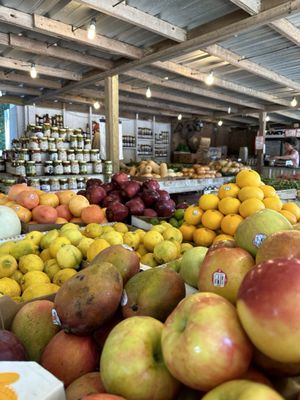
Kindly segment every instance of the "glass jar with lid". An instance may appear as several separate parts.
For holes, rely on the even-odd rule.
[[[25,165],[26,172],[26,176],[36,176],[36,166],[34,161],[27,161]]]
[[[26,176],[25,161],[23,160],[19,160],[15,162],[15,167],[16,175],[21,176]]]
[[[100,151],[96,149],[92,149],[90,152],[90,158],[91,162],[96,161],[100,159],[99,152]]]
[[[78,148],[75,152],[75,159],[78,161],[83,161],[83,150],[79,149]]]
[[[84,149],[83,152],[83,161],[90,162],[90,150],[86,149]]]
[[[71,135],[70,136],[70,148],[72,149],[76,149],[77,147],[77,136],[73,134]]]
[[[66,140],[67,133],[67,129],[63,128],[60,128],[59,131],[59,139],[60,137],[63,141]]]
[[[111,175],[113,173],[112,162],[113,161],[108,160],[106,162],[105,160],[104,167],[104,174],[109,175]]]
[[[79,149],[83,149],[84,147],[84,143],[83,136],[82,134],[78,134],[77,137],[77,148]]]
[[[56,147],[55,138],[50,137],[49,139],[48,137],[48,150],[52,150],[57,148]]]
[[[76,177],[69,177],[68,180],[68,186],[69,190],[77,190],[77,181]]]
[[[67,175],[70,174],[71,174],[71,162],[69,161],[63,161],[63,173]]]
[[[96,160],[98,161],[94,161],[93,164],[93,173],[96,174],[101,174],[102,172],[102,161],[100,160]]]
[[[48,138],[46,137],[44,137],[40,139],[39,143],[40,149],[44,151],[47,150],[48,150]]]
[[[29,124],[27,127],[27,132],[29,135],[33,135],[35,132],[35,125],[33,124]]]
[[[79,162],[76,160],[72,160],[71,163],[71,173],[74,174],[78,175],[79,173]]]
[[[40,180],[40,189],[46,192],[50,192],[50,182],[49,178],[43,178],[41,179]]]
[[[56,149],[51,149],[53,150],[49,150],[49,160],[52,161],[58,160],[58,153]]]
[[[19,156],[19,160],[29,161],[30,160],[29,151],[28,149],[20,149]]]
[[[75,159],[75,153],[74,149],[71,149],[67,150],[67,160],[70,161],[74,161]]]
[[[36,178],[32,179],[30,179],[30,185],[31,187],[36,189],[39,190],[40,190],[40,179]]]
[[[86,185],[85,187],[85,183],[84,178],[77,178],[77,189],[85,189]]]
[[[60,190],[68,190],[69,188],[68,183],[68,179],[64,178],[60,178],[59,180],[60,184]]]
[[[76,135],[77,136],[82,134],[82,130],[80,128],[76,128],[75,130],[74,128],[74,135]]]
[[[3,182],[3,189],[5,194],[9,194],[8,193],[12,185],[13,187],[14,183],[15,185],[17,181],[16,179],[4,179]]]
[[[58,159],[63,160],[61,161],[66,161],[67,159],[67,151],[64,149],[60,149],[58,152]]]
[[[43,137],[43,127],[39,125],[38,124],[35,128],[35,135],[38,137]]]
[[[45,175],[53,175],[54,172],[53,161],[45,161],[44,166],[44,171]]]
[[[59,150],[64,149],[64,144],[63,139],[59,138],[57,138],[56,141],[56,148]]]
[[[87,165],[86,161],[79,161],[79,173],[83,175],[87,174]]]
[[[59,132],[58,127],[52,127],[51,132],[51,138],[54,138],[55,139],[59,137]]]
[[[46,123],[46,121],[43,125],[43,129],[44,137],[49,137],[51,134],[51,125],[50,123]]]
[[[59,191],[60,189],[60,182],[58,178],[51,178],[50,181],[50,190],[54,192]]]
[[[67,128],[66,133],[66,140],[69,141],[70,141],[71,135],[73,135],[73,131],[74,133],[73,129],[69,128]]]
[[[30,155],[31,161],[40,162],[41,162],[41,152],[40,148],[38,149],[32,150],[30,151]]]
[[[38,148],[39,148],[39,140],[37,136],[32,136],[29,142],[29,148],[30,150],[34,150]]]
[[[85,139],[84,142],[84,149],[91,150],[91,139]]]
[[[61,160],[56,160],[53,162],[54,168],[54,175],[63,175],[64,171],[63,169],[63,165]]]

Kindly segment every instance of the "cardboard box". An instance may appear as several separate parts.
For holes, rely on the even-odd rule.
[[[182,152],[174,152],[174,162],[176,163],[189,164],[193,164],[197,162],[197,155],[196,153]]]
[[[21,222],[22,233],[28,233],[33,231],[37,231],[44,232],[49,231],[55,229],[59,229],[64,225],[62,224],[32,224]],[[81,227],[85,226],[85,224],[81,223],[79,223],[81,224],[75,223]]]

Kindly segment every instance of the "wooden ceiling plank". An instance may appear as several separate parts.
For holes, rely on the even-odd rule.
[[[0,83],[1,81],[10,82],[15,82],[27,84],[31,86],[34,86],[44,88],[57,89],[62,87],[61,83],[57,81],[54,81],[40,78],[32,79],[29,75],[27,76],[15,73],[9,72],[11,73],[5,73],[4,71],[0,71]]]
[[[0,90],[5,92],[21,94],[28,95],[38,96],[40,93],[40,91],[36,89],[21,87],[12,85],[4,84],[0,82]]]

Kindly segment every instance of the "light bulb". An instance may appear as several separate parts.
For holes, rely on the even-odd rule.
[[[150,87],[148,87],[146,91],[146,96],[147,98],[151,98],[152,95]]]
[[[177,118],[178,118],[179,121],[182,120],[182,114],[179,114]]]
[[[218,121],[218,126],[222,127],[221,126],[223,125],[223,121],[221,120]]]
[[[98,110],[100,108],[100,104],[99,101],[95,101],[93,105],[96,110]]]
[[[0,97],[4,96],[3,95],[2,91],[0,89]]]
[[[213,72],[210,72],[207,76],[205,80],[205,83],[210,86],[214,83],[214,77]]]
[[[231,107],[229,105],[227,112],[229,114],[231,114]]]
[[[30,75],[32,79],[38,78],[37,77],[37,71],[35,65],[36,64],[32,64],[30,68]]]
[[[270,120],[270,116],[267,115],[266,118],[266,122],[269,122]]]
[[[292,107],[296,107],[298,103],[297,99],[295,98],[297,97],[293,97],[293,98],[290,104],[291,104]]]
[[[169,80],[169,78],[170,77],[166,76],[165,75],[164,80]]]
[[[88,38],[89,40],[93,40],[95,38],[96,34],[96,23],[95,19],[92,19],[88,29]]]

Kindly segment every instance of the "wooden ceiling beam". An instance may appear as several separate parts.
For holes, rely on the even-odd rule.
[[[24,105],[24,100],[18,96],[12,96],[6,95],[1,97],[0,98],[0,104],[11,104],[20,105]]]
[[[178,42],[182,42],[186,40],[187,36],[187,32],[183,29],[179,27],[129,5],[121,3],[115,6],[116,2],[115,0],[77,0],[77,2],[99,12],[113,17],[134,25]]]
[[[38,96],[41,92],[39,90],[30,88],[16,86],[12,85],[4,84],[0,82],[0,90],[6,92],[19,94],[26,95]]]
[[[28,75],[29,76],[19,74],[14,72],[5,73],[4,71],[0,71],[0,83],[1,81],[8,82],[14,82],[21,83],[32,86],[43,88],[58,89],[62,87],[61,83],[57,81],[39,78],[33,79]]]

